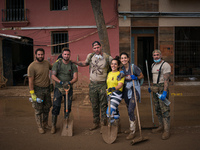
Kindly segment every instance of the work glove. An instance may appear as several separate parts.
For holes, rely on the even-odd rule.
[[[37,97],[34,92],[34,90],[31,90],[30,92],[32,100],[35,101],[36,101]]]
[[[59,82],[60,84],[65,86],[69,84],[70,85],[72,84],[68,81],[61,81]]]
[[[165,100],[167,95],[167,91],[163,91],[162,95],[159,96],[159,100],[160,98],[163,102]]]
[[[148,88],[148,92],[151,93],[151,88]]]
[[[117,80],[120,81],[125,75],[124,71],[123,70],[119,72],[121,73],[117,76]]]
[[[132,80],[138,80],[137,76],[133,75],[130,75]]]
[[[60,84],[65,88],[69,87],[68,86],[68,85],[71,86],[71,83],[68,81],[60,81]]]
[[[114,87],[111,88],[110,89],[109,87],[108,92],[112,92],[116,90],[116,88]]]

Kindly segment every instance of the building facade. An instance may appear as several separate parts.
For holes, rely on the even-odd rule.
[[[130,54],[132,63],[137,64],[142,70],[147,80],[146,66],[145,61],[147,60],[150,71],[151,66],[149,66],[153,63],[152,56],[152,51],[155,49],[160,49],[162,52],[163,59],[171,64],[172,70],[171,77],[172,83],[176,83],[184,81],[190,82],[195,81],[200,81],[199,74],[200,76],[200,17],[200,0],[193,0],[191,1],[185,0],[124,0],[119,0],[118,8],[119,14],[119,37],[120,35],[119,46],[120,52],[125,51]]]
[[[49,60],[52,64],[55,62],[63,47],[68,47],[71,51],[71,59],[76,60],[85,60],[88,53],[92,52],[92,42],[99,41],[99,37],[93,12],[90,0],[42,0],[44,1],[38,0],[33,1],[31,0],[0,0],[1,15],[2,17],[0,25],[0,73],[8,79],[7,85],[19,85],[19,82],[23,79],[23,75],[26,74],[27,67],[34,59],[34,51],[38,48],[43,48],[45,51],[45,59]],[[101,4],[107,29],[109,39],[111,55],[114,56],[119,54],[119,29],[118,25],[117,0],[101,0]],[[79,67],[79,84],[83,86],[89,82],[89,73],[88,68],[83,68]]]

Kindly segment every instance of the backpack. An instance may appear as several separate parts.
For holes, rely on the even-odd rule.
[[[138,79],[141,87],[142,83],[143,85],[144,79],[144,78],[140,79]],[[136,74],[134,71],[134,64],[132,64],[133,74],[137,75]]]
[[[110,55],[106,54],[106,63],[107,73],[110,73],[108,72],[112,71],[109,61],[109,56]],[[91,62],[90,64],[92,57],[96,54],[94,52],[92,53],[91,54],[88,59],[89,61],[88,60],[89,66],[89,72],[90,74],[91,66]]]
[[[58,63],[57,68],[57,72],[59,72],[60,71],[62,62],[62,58],[59,58],[56,62]],[[73,69],[72,64],[73,64],[70,60],[69,62],[71,65],[71,79],[73,79]]]

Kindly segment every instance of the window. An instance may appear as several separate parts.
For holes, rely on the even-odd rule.
[[[52,54],[58,54],[62,53],[62,48],[65,47],[69,47],[67,43],[68,41],[68,32],[52,32],[52,45],[56,45],[57,46],[52,46]],[[67,44],[58,45],[62,43],[66,43]]]
[[[200,38],[199,36],[200,32],[200,28],[198,27],[176,27],[175,30],[175,75],[175,80],[178,81],[200,80]]]
[[[26,15],[26,10],[24,8],[24,0],[6,0],[6,9],[2,10],[3,11],[3,15],[1,16],[3,16],[2,20],[5,21],[25,21],[27,20]]]
[[[64,10],[68,10],[68,0],[50,0],[51,4],[50,7],[51,5],[51,11]]]

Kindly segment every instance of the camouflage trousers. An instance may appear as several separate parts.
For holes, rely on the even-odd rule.
[[[34,102],[33,101],[32,106],[35,110],[35,115],[39,115],[43,114],[43,122],[48,121],[48,117],[50,109],[52,105],[51,97],[50,86],[46,87],[42,87],[34,86],[34,90],[37,97],[42,99],[44,101],[41,103]]]
[[[156,115],[158,116],[158,119],[162,120],[164,118],[169,118],[170,116],[170,107],[165,105],[163,101],[159,99],[157,95],[156,96],[157,91],[159,94],[162,94],[164,89],[164,84],[162,83],[163,84],[159,83],[161,84],[154,84],[152,88],[153,94],[153,100],[154,102]],[[167,90],[167,95],[166,97],[168,100],[169,96],[169,90]]]
[[[106,115],[107,105],[107,99],[106,86],[106,82],[93,82],[91,81],[89,85],[89,92],[90,100],[92,104],[93,118],[93,123],[98,124],[100,121],[100,110],[101,112],[101,122],[103,122],[107,119]]]

